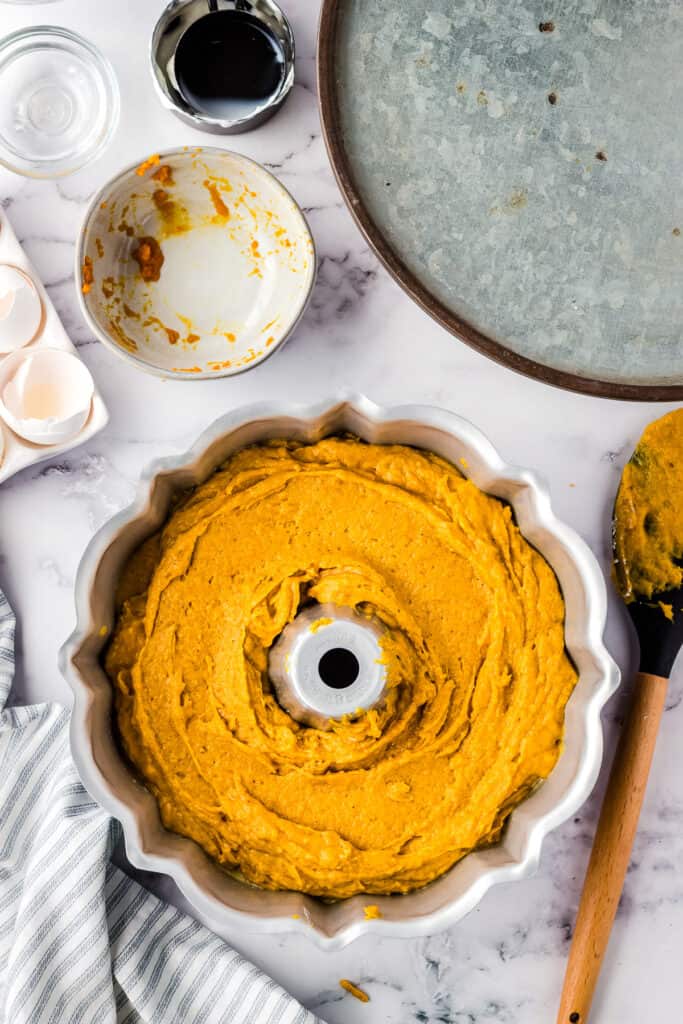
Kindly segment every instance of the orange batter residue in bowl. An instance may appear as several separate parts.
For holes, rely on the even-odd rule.
[[[157,240],[149,235],[139,238],[137,246],[131,254],[139,266],[142,279],[147,282],[154,282],[159,280],[164,258],[163,252]]]
[[[204,483],[182,498],[164,527],[131,556],[117,594],[118,614],[105,666],[115,685],[118,728],[127,755],[156,797],[165,827],[194,839],[222,866],[262,888],[299,890],[327,897],[410,891],[436,878],[471,850],[496,841],[511,810],[553,769],[561,749],[565,706],[577,677],[564,648],[564,605],[553,570],[519,533],[509,506],[481,491],[439,456],[402,446],[376,446],[346,436],[308,445],[280,440],[240,451]],[[295,722],[276,701],[267,675],[268,653],[285,626],[310,601],[351,607],[383,623],[388,683],[383,705],[320,730]]]

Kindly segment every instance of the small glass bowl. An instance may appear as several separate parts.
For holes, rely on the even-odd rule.
[[[108,143],[118,123],[119,109],[119,90],[114,72],[108,61],[91,43],[65,28],[50,26],[38,26],[13,33],[0,41],[0,164],[19,174],[36,178],[52,178],[70,174],[94,159]]]

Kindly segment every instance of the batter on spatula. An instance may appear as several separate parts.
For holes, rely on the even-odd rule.
[[[680,502],[683,491],[683,408],[673,411],[648,426],[624,471],[615,504],[614,526],[615,576],[618,588],[627,602],[639,598],[651,599],[653,595],[680,587],[683,583],[683,507]],[[669,615],[672,610],[663,603],[663,611]]]
[[[614,508],[613,527],[613,573],[616,586],[625,601],[637,635],[640,657],[631,701],[613,762],[576,920],[557,1024],[587,1024],[590,1007],[625,879],[667,693],[668,679],[683,643],[683,512],[680,501],[683,479],[683,409],[677,409],[648,426],[623,472]]]

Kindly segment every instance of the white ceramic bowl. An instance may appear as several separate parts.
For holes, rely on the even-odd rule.
[[[238,154],[211,147],[184,148],[153,155],[153,160],[130,166],[101,188],[88,206],[76,251],[76,278],[82,311],[92,331],[108,347],[142,369],[164,376],[190,380],[234,375],[260,364],[287,339],[303,315],[314,283],[316,266],[314,242],[302,211],[281,183],[260,165]],[[140,239],[152,237],[160,246],[164,259],[157,280],[144,280],[135,257]],[[171,169],[171,184],[154,177],[164,165]],[[83,271],[87,262],[95,280],[83,289]]]
[[[602,754],[601,708],[618,684],[620,672],[601,642],[606,612],[606,586],[595,557],[576,533],[553,516],[546,487],[533,472],[506,465],[486,438],[472,424],[445,410],[415,405],[383,409],[361,396],[348,396],[306,407],[284,403],[263,403],[231,412],[212,425],[185,455],[157,460],[144,472],[135,503],[104,526],[91,542],[80,565],[76,587],[78,627],[61,652],[61,666],[75,694],[71,731],[72,752],[87,790],[123,824],[128,857],[139,868],[168,874],[214,929],[223,932],[230,926],[269,933],[294,931],[307,934],[322,948],[337,949],[361,935],[412,936],[429,934],[452,925],[475,906],[494,883],[523,878],[536,870],[544,836],[574,813],[590,793],[598,773]],[[512,813],[500,844],[471,853],[437,881],[411,894],[370,898],[380,909],[382,919],[365,920],[363,908],[369,897],[357,896],[330,904],[298,893],[264,891],[238,882],[213,863],[194,842],[163,830],[154,797],[136,781],[119,753],[112,734],[112,688],[98,660],[114,620],[114,593],[120,569],[134,549],[164,522],[174,491],[200,483],[236,449],[274,437],[290,437],[310,441],[346,430],[374,443],[403,443],[435,451],[463,470],[481,489],[510,502],[522,533],[546,558],[557,574],[566,604],[565,642],[580,676],[567,707],[564,751],[550,777]]]

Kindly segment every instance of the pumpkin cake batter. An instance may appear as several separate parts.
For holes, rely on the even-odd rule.
[[[629,462],[624,468],[615,505],[615,575],[618,588],[628,602],[640,596],[649,599],[654,595],[683,585],[683,516],[680,499],[683,492],[683,407],[670,413],[650,424],[646,429]]]
[[[522,537],[507,505],[485,494],[439,456],[402,446],[376,446],[343,436],[308,445],[280,440],[244,449],[178,503],[163,529],[144,543],[125,567],[117,597],[118,615],[105,666],[115,684],[118,727],[126,753],[158,801],[164,826],[197,841],[219,864],[259,887],[298,890],[326,897],[410,891],[436,878],[471,850],[496,841],[512,808],[550,773],[560,754],[565,705],[577,680],[563,641],[563,601],[552,569]],[[268,652],[286,625],[311,601],[346,606],[380,621],[388,685],[381,705],[318,729],[295,722],[277,703],[268,680]]]

